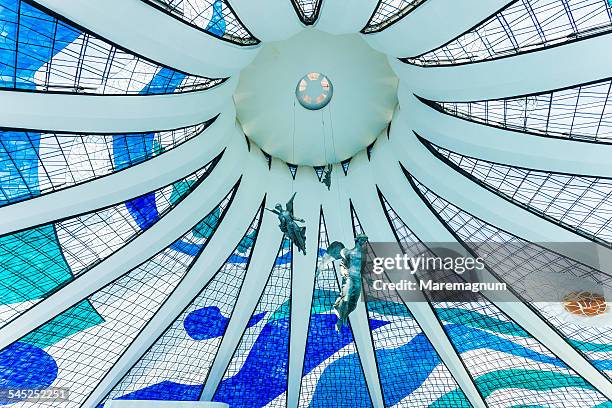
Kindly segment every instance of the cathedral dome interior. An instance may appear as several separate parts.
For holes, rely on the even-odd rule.
[[[0,0],[0,406],[23,408],[299,408],[612,408],[612,0]],[[392,259],[432,261],[433,269],[387,266]],[[469,260],[480,266],[464,275]]]

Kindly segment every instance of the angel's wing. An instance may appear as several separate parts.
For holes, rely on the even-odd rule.
[[[286,205],[286,209],[293,217],[294,211],[293,206],[293,202],[296,195],[296,193],[295,191],[291,198],[287,203]]]

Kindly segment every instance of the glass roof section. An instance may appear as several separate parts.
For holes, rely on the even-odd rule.
[[[184,22],[219,38],[241,45],[253,45],[259,42],[244,26],[226,0],[143,0],[144,2],[161,9],[176,18]]]
[[[0,130],[0,206],[17,202],[93,180],[133,166],[158,156],[201,134],[215,119],[193,126],[167,131],[121,134],[80,134],[39,131]]]
[[[211,399],[237,407],[320,408],[404,407],[423,408],[612,408],[612,283],[609,270],[586,258],[594,252],[602,262],[612,252],[612,177],[607,168],[579,175],[578,164],[593,165],[588,153],[605,154],[612,139],[611,77],[602,70],[609,61],[605,42],[612,37],[612,0],[506,0],[480,16],[458,9],[451,24],[462,28],[436,43],[437,49],[402,61],[428,77],[416,84],[408,69],[396,71],[400,102],[420,93],[429,97],[410,100],[439,119],[466,129],[462,136],[434,120],[428,126],[440,147],[420,137],[407,109],[377,113],[387,121],[375,131],[379,144],[338,163],[338,179],[329,191],[321,182],[325,166],[304,170],[252,148],[247,136],[257,124],[235,116],[236,95],[231,89],[262,47],[249,28],[262,37],[278,40],[312,28],[344,36],[362,36],[374,54],[417,48],[419,40],[450,22],[445,18],[416,36],[397,37],[414,19],[431,18],[432,9],[422,0],[378,0],[322,9],[325,0],[262,0],[260,10],[248,0],[134,0],[121,17],[150,28],[135,43],[130,30],[117,27],[110,41],[90,30],[103,20],[113,22],[114,7],[75,7],[52,0],[0,0],[0,99],[5,109],[0,131],[0,227],[0,386],[42,390],[67,387],[70,400],[47,403],[8,400],[0,388],[0,406],[101,407],[117,400],[201,401]],[[335,309],[342,278],[337,262],[329,264],[326,250],[336,238],[352,247],[350,216],[353,236],[364,232],[387,237],[409,256],[438,251],[415,235],[444,236],[487,263],[481,277],[506,283],[520,303],[507,306],[489,292],[449,301],[427,291],[421,306],[403,299],[401,292],[365,293],[346,325],[337,330]],[[489,132],[548,145],[549,154],[578,147],[582,154],[566,166],[559,160],[518,167],[509,150],[490,161],[484,153],[494,145],[477,145]],[[307,229],[309,255],[294,254],[290,239],[278,230],[278,218],[264,210],[267,196],[283,204],[296,191],[295,215]],[[504,78],[498,68],[506,63],[525,64],[533,58],[554,66],[556,56],[572,62],[554,75],[534,69],[520,86],[509,85],[492,96],[486,78]],[[316,155],[337,132],[333,127],[359,110],[330,106],[324,115],[309,122],[316,131],[310,147]],[[458,180],[512,213],[513,227],[490,211],[491,204],[457,195],[454,204],[443,198]],[[177,57],[200,62],[200,73],[223,70],[229,78],[209,78],[174,69]],[[173,42],[156,54],[163,65],[143,55],[165,32],[174,27]],[[572,237],[593,251],[586,254],[552,243],[555,233]],[[473,158],[442,148],[463,136]],[[196,160],[201,148],[201,162],[167,180],[149,185],[157,171],[162,178]],[[105,123],[86,119],[106,115],[109,102],[124,119]],[[431,87],[438,75],[457,79],[455,87]],[[365,262],[384,254],[372,242]],[[584,50],[601,56],[590,64],[580,60]],[[164,112],[147,126],[144,110]],[[326,67],[296,67],[297,77]],[[541,295],[557,289],[564,296],[555,301]],[[600,291],[584,292],[583,282],[594,282]],[[330,63],[322,49],[321,57],[306,64]],[[364,79],[371,85],[387,79],[375,75]],[[461,275],[448,271],[448,280],[462,280]],[[280,133],[274,142],[281,146],[288,139]],[[149,242],[164,242],[153,249],[142,246]],[[215,121],[220,111],[231,120]],[[145,186],[139,176],[150,169]],[[529,242],[536,235],[549,243]],[[257,278],[256,293],[248,284]],[[316,23],[322,12],[327,24]]]
[[[400,20],[427,0],[380,0],[377,7],[369,21],[362,31],[364,33],[372,33],[381,31]]]
[[[9,369],[2,369],[2,379],[5,383],[17,384],[25,388],[67,387],[70,391],[69,401],[60,401],[48,405],[55,407],[79,407],[102,378],[169,297],[204,249],[208,240],[215,231],[231,199],[229,195],[216,209],[198,222],[193,228],[169,246],[121,277],[64,312],[2,351],[5,358],[7,354],[17,363]]]
[[[436,49],[418,56],[404,59],[404,62],[422,66],[434,66],[464,64],[500,58],[550,47],[610,32],[612,28],[612,5],[606,0],[516,0],[474,28]]]
[[[612,226],[610,222],[612,215],[612,179],[541,171],[495,163],[458,154],[424,141],[425,144],[445,162],[468,177],[504,198],[571,231],[607,246],[612,246]]]
[[[572,315],[562,308],[561,301],[553,302],[542,297],[542,292],[546,290],[546,284],[538,287],[538,293],[534,295],[534,282],[538,282],[545,275],[549,280],[558,279],[561,284],[570,286],[567,282],[577,282],[587,279],[592,282],[597,282],[602,289],[610,290],[610,276],[598,270],[579,263],[569,258],[522,239],[481,220],[443,199],[422,185],[417,183],[419,191],[444,224],[462,243],[468,249],[478,256],[483,256],[490,271],[500,280],[508,283],[515,293],[532,308],[536,314],[557,331],[579,352],[585,356],[597,369],[612,379],[612,331],[608,324],[599,324],[597,319],[592,317],[580,318]]]
[[[208,89],[221,83],[224,79],[214,79],[190,75],[156,63],[128,51],[76,26],[63,18],[46,12],[38,6],[25,0],[0,0],[0,85],[0,89],[9,89],[45,92],[132,95],[144,95],[178,93]]]
[[[299,407],[327,408],[331,406],[342,406],[338,399],[341,395],[350,395],[351,399],[344,402],[353,407],[371,407],[372,403],[352,330],[349,321],[337,333],[335,327],[337,318],[333,311],[333,307],[340,289],[334,264],[330,264],[322,269],[317,268],[314,289],[312,299],[309,325],[300,390]],[[321,263],[329,244],[323,212],[321,210],[319,225],[319,235],[317,265]]]
[[[323,0],[291,0],[293,4],[300,19],[304,24],[309,25],[313,24],[317,20],[320,9]]]
[[[0,237],[0,280],[2,281],[0,297],[0,323],[4,323],[17,317],[61,287],[65,286],[75,278],[85,273],[133,240],[160,220],[209,175],[218,160],[214,160],[203,168],[167,186],[119,204],[55,222],[31,228]]]
[[[510,318],[480,293],[474,293],[472,301],[453,302],[436,300],[436,292],[426,292],[435,313],[485,401],[490,408],[512,406],[549,406],[560,405],[560,400],[565,408],[592,407],[609,401],[536,339]],[[394,213],[389,219],[396,222],[392,225],[404,250],[412,256],[431,252]],[[462,282],[461,275],[449,270],[436,270],[436,279],[448,282]],[[432,193],[411,177],[411,181],[419,194],[426,195]],[[428,277],[417,272],[419,279]]]
[[[366,305],[379,376],[383,394],[385,406],[453,407],[460,408],[471,408],[472,406],[412,314],[396,291],[378,291],[375,298],[365,290],[363,295]],[[351,207],[354,235],[366,233],[361,226],[354,208]],[[376,254],[371,244],[368,243],[367,262],[371,264]],[[386,212],[390,215],[385,198],[381,196]]]
[[[612,79],[604,80],[553,91],[500,99],[466,102],[435,102],[425,101],[433,107],[447,114],[468,120],[510,130],[531,133],[538,135],[612,144]]]
[[[273,268],[269,276],[264,290],[244,332],[242,338],[222,379],[212,400],[226,403],[233,407],[286,407],[289,363],[289,345],[291,314],[291,291],[293,251],[291,242],[288,238],[283,237]]]
[[[244,236],[224,264],[196,297],[172,324],[163,333],[109,394],[104,400],[157,400],[180,401],[198,401],[235,307],[246,273],[254,245],[257,238],[263,210],[262,203]]]

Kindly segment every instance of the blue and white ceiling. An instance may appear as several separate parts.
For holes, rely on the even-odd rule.
[[[568,280],[594,276],[611,295],[612,219],[612,0],[501,0],[458,2],[443,0],[213,0],[0,0],[0,386],[4,388],[69,388],[69,400],[46,403],[50,407],[97,407],[119,399],[221,401],[233,407],[531,407],[612,408],[612,311],[593,317],[572,315],[556,304],[544,304],[531,296],[529,277],[544,270]],[[385,54],[399,82],[396,108],[389,128],[354,156],[335,164],[330,191],[320,181],[321,169],[288,163],[263,152],[242,130],[232,98],[241,72],[264,46],[312,28],[332,34],[358,33],[374,49]],[[361,301],[346,327],[336,333],[332,307],[340,284],[336,269],[316,267],[329,241],[347,242],[363,231],[374,241],[400,242],[403,251],[431,251],[426,242],[461,242],[471,254],[489,254],[492,240],[511,243],[488,264],[490,278],[510,283],[519,302],[499,304],[479,294],[473,302],[440,302],[423,295],[423,302],[407,303],[399,296]],[[279,230],[276,217],[263,209],[285,201],[296,192],[295,213],[307,222],[307,256],[297,252]],[[554,242],[592,243],[604,267],[570,245],[559,251]],[[35,408],[38,403],[6,399],[2,393],[0,405]]]

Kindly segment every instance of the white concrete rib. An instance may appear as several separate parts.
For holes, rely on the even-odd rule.
[[[219,163],[220,167],[215,170],[215,175],[193,191],[173,210],[142,234],[108,258],[46,298],[3,327],[0,333],[0,350],[22,337],[86,297],[107,285],[115,279],[126,273],[169,245],[188,230],[204,216],[215,208],[240,177],[240,168],[233,156],[229,155]],[[237,193],[234,204],[241,203],[247,205],[242,201],[236,201],[239,196]]]
[[[333,34],[349,34],[356,33],[365,27],[377,6],[379,2],[378,0],[364,0],[354,1],[347,4],[346,0],[324,0],[322,3],[319,17],[315,25],[316,28]],[[346,9],[350,7],[350,12]]]
[[[277,41],[287,39],[302,30],[304,26],[299,19],[291,3],[291,0],[232,0],[231,4],[236,13],[247,25],[249,30],[259,39],[263,42]]]
[[[495,60],[453,66],[435,67],[421,67],[405,63],[396,59],[390,59],[391,66],[400,78],[400,87],[406,87],[408,91],[430,100],[455,102],[490,99],[515,96],[571,86],[609,77],[612,69],[612,53],[609,52],[612,34],[606,34],[534,52],[515,55]],[[575,61],[590,61],[587,65]]]
[[[14,128],[101,133],[141,132],[172,129],[188,126],[204,121],[216,115],[232,103],[232,96],[238,81],[233,77],[221,84],[207,90],[179,94],[157,95],[117,95],[52,94],[46,93],[11,91],[7,90],[0,92],[0,122],[6,128]]]
[[[416,56],[434,49],[463,33],[495,13],[511,0],[489,0],[485,2],[478,0],[463,0],[459,2],[450,2],[446,0],[427,0],[401,19],[379,32],[365,35],[366,41],[374,48],[390,56],[399,58]]]
[[[154,343],[158,338],[198,294],[204,286],[214,275],[224,263],[247,229],[260,204],[254,198],[257,192],[248,186],[241,185],[219,228],[210,240],[202,254],[190,271],[176,288],[174,292],[137,336],[120,358],[93,391],[83,405],[89,407],[96,407],[101,401],[119,382],[123,377],[142,356]]]
[[[14,231],[84,213],[125,201],[169,184],[199,169],[230,146],[226,152],[230,156],[234,153],[231,146],[245,142],[235,135],[235,123],[233,106],[222,113],[213,124],[201,134],[160,156],[110,175],[71,187],[10,205],[0,207],[0,235]],[[211,179],[225,177],[221,172],[214,172],[204,184],[209,185]]]
[[[293,272],[290,333],[289,377],[287,393],[287,408],[297,408],[299,402],[304,360],[311,309],[312,294],[314,286],[318,244],[318,234],[320,210],[320,203],[312,198],[320,197],[325,187],[313,176],[314,171],[307,167],[300,167],[297,172],[295,182],[299,187],[299,197],[296,206],[296,215],[306,221],[306,240],[307,256],[297,254],[293,260]],[[287,199],[283,196],[283,201]]]
[[[197,29],[163,12],[140,0],[82,0],[76,1],[54,0],[37,0],[40,4],[98,35],[135,53],[167,66],[190,74],[214,78],[223,78],[237,73],[253,59],[260,45],[242,46],[221,40],[207,33]]]
[[[612,154],[612,145],[585,143],[570,139],[561,139],[538,136],[476,123],[439,112],[415,98],[411,93],[401,92],[400,97],[401,110],[412,113],[402,117],[408,121],[411,129],[425,139],[444,148],[469,156],[498,163],[546,171],[594,176],[612,177],[612,163],[609,158]]]

